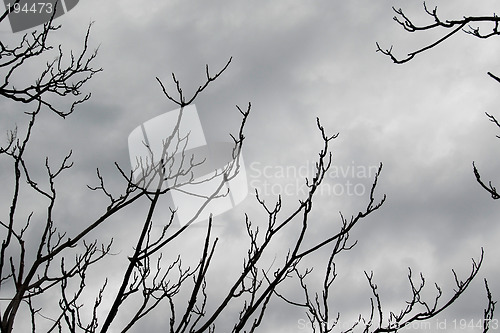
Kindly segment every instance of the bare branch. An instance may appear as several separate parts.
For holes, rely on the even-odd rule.
[[[394,20],[407,31],[412,33],[420,31],[431,30],[442,30],[446,32],[443,36],[421,48],[408,53],[406,57],[402,58],[396,57],[393,53],[392,46],[388,49],[384,49],[376,42],[377,51],[391,58],[392,61],[397,64],[402,64],[411,60],[417,55],[437,46],[456,34],[461,31],[479,38],[488,38],[493,36],[500,35],[499,26],[500,19],[495,13],[491,16],[465,16],[460,19],[448,20],[444,20],[439,17],[437,11],[437,5],[434,9],[429,10],[424,1],[424,11],[433,19],[433,23],[422,25],[421,26],[414,24],[412,20],[405,14],[401,8],[397,9],[393,7],[395,13]],[[480,23],[493,23],[493,27],[491,32],[486,34],[481,34],[479,27],[472,27],[471,23],[477,24]],[[464,29],[467,25],[468,30]]]
[[[179,81],[176,77],[174,73],[172,73],[172,79],[176,86],[177,91],[178,95],[178,99],[169,94],[166,89],[161,80],[157,77],[156,79],[160,85],[164,94],[168,99],[182,107],[192,104],[192,103],[202,91],[204,91],[210,83],[216,80],[228,67],[232,60],[231,56],[224,67],[220,70],[213,76],[210,73],[208,63],[206,66],[206,80],[204,84],[199,86],[195,93],[189,98],[186,98],[180,85]]]
[[[478,170],[475,165],[475,162],[473,162],[473,171],[477,181],[489,194],[490,192],[491,197],[495,200],[500,198],[500,194],[497,192],[496,188],[492,185],[491,180],[488,185],[488,186],[482,181]]]
[[[435,285],[437,293],[431,305],[423,299],[421,295],[425,285],[425,280],[422,274],[420,274],[420,284],[415,286],[410,268],[408,278],[412,292],[412,299],[406,302],[406,306],[399,314],[391,313],[385,324],[382,317],[383,311],[381,301],[377,291],[377,286],[373,281],[373,272],[369,275],[365,272],[368,281],[376,300],[377,304],[379,320],[377,325],[372,333],[385,332],[397,332],[413,322],[420,321],[424,321],[434,317],[449,307],[463,294],[477,274],[483,261],[484,252],[481,248],[481,255],[478,263],[472,258],[472,269],[470,274],[464,281],[460,280],[454,270],[451,270],[455,280],[456,287],[453,294],[444,304],[440,302],[442,296],[442,292],[439,286]],[[417,307],[422,308],[418,313],[414,313]],[[370,326],[374,325],[373,321]]]
[[[485,286],[487,294],[488,304],[485,310],[484,309],[483,333],[489,332],[488,331],[491,326],[491,322],[493,319],[494,312],[496,303],[498,302],[494,302],[486,279],[484,279]]]

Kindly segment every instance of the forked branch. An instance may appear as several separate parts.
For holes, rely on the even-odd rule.
[[[439,17],[437,10],[437,6],[430,11],[424,1],[424,9],[427,15],[431,17],[433,22],[428,24],[420,25],[415,24],[401,9],[392,8],[396,15],[392,18],[407,31],[411,33],[428,30],[438,30],[443,31],[442,36],[427,45],[416,50],[408,53],[406,57],[401,58],[394,55],[392,46],[387,49],[382,48],[378,42],[376,43],[377,51],[391,58],[392,61],[397,64],[402,64],[411,60],[417,55],[437,46],[461,31],[467,34],[480,38],[488,38],[493,36],[500,35],[499,26],[500,18],[495,14],[488,16],[465,16],[459,19],[444,20]],[[483,34],[477,25],[482,23],[492,23],[493,25],[490,32]]]

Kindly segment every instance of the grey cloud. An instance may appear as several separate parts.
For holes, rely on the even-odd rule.
[[[492,291],[498,293],[498,254],[496,218],[497,206],[473,179],[471,161],[476,160],[484,177],[496,181],[498,166],[495,156],[495,131],[483,115],[484,111],[495,113],[497,87],[485,77],[483,68],[494,69],[495,63],[470,63],[464,38],[451,47],[465,52],[449,54],[446,48],[436,49],[403,66],[397,66],[375,52],[374,42],[393,43],[401,53],[415,45],[408,35],[395,32],[399,27],[391,21],[391,3],[377,4],[362,0],[346,2],[245,2],[241,1],[140,3],[84,1],[59,20],[64,27],[54,35],[54,42],[78,47],[88,21],[95,20],[91,36],[91,47],[101,44],[97,63],[105,69],[87,85],[94,98],[66,120],[44,114],[33,151],[39,160],[48,152],[57,162],[70,149],[74,150],[75,167],[63,179],[61,190],[67,197],[59,209],[69,231],[97,215],[93,210],[104,209],[101,197],[88,191],[85,184],[96,184],[95,169],[100,167],[112,187],[118,190],[123,183],[114,169],[114,161],[125,167],[129,166],[127,138],[132,129],[150,118],[177,108],[163,96],[155,77],[159,77],[172,91],[170,73],[175,71],[187,91],[194,91],[203,80],[205,63],[215,72],[233,55],[233,61],[227,71],[204,92],[196,102],[202,120],[212,134],[225,138],[238,129],[239,116],[233,105],[254,104],[248,123],[244,153],[247,164],[258,161],[260,166],[301,166],[306,161],[314,161],[321,144],[314,117],[319,116],[327,130],[341,135],[333,143],[334,163],[340,166],[357,165],[367,167],[385,163],[376,195],[388,194],[387,203],[357,227],[352,237],[359,240],[358,246],[344,256],[339,268],[339,311],[350,315],[367,310],[370,292],[362,271],[372,268],[390,303],[407,297],[406,265],[443,281],[443,289],[450,288],[448,262],[467,275],[471,257],[477,258],[482,245],[487,251],[485,265],[473,288],[445,317],[452,318],[477,317],[477,306],[485,303],[481,277],[489,277]],[[311,240],[323,237],[323,227],[333,233],[340,209],[347,217],[363,208],[369,198],[366,192],[362,197],[338,197],[318,196]],[[243,211],[249,212],[256,224],[263,223],[263,213],[250,194],[243,204],[219,218],[221,236],[232,237],[222,241],[221,248],[247,244],[242,227]],[[130,250],[128,235],[135,233],[140,215],[140,209],[115,220],[98,235],[103,241],[117,231],[117,262],[125,259]],[[264,330],[276,332],[285,327],[290,332],[304,315],[276,301]],[[221,275],[226,261],[236,270],[241,266],[241,258],[224,251],[212,275]],[[23,117],[10,111],[2,114],[1,131],[23,122]],[[164,317],[155,313],[152,320],[140,325],[145,329],[158,330]],[[297,195],[283,198],[288,212],[298,202]],[[369,189],[372,178],[353,179]],[[284,184],[295,180],[274,178],[268,181]],[[288,241],[285,236],[275,247],[286,248]],[[211,292],[221,294],[225,286],[216,285]],[[324,180],[332,185],[346,180],[341,178]],[[479,44],[478,54],[493,45]],[[291,287],[287,290],[297,298],[301,293]],[[230,324],[231,318],[222,318],[221,326]],[[8,170],[1,170],[2,182]],[[43,170],[37,170],[37,177],[43,177]],[[189,254],[189,247],[178,250]],[[268,203],[276,198],[269,194]]]

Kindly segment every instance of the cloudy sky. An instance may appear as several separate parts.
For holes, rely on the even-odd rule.
[[[51,37],[54,44],[62,44],[64,50],[79,50],[88,24],[93,20],[90,47],[100,49],[94,66],[105,69],[84,87],[93,98],[65,121],[47,112],[40,120],[31,151],[34,172],[42,176],[43,157],[49,155],[58,161],[72,148],[75,166],[60,185],[62,199],[58,212],[62,229],[72,232],[101,214],[103,208],[102,197],[85,189],[87,184],[96,184],[95,170],[98,166],[111,185],[119,187],[120,179],[112,163],[129,166],[128,135],[143,122],[176,108],[163,94],[155,78],[159,77],[172,92],[171,73],[175,72],[188,95],[203,83],[206,63],[214,73],[232,57],[232,62],[226,72],[203,92],[195,102],[206,135],[223,141],[238,130],[240,116],[234,105],[253,107],[247,124],[244,156],[250,195],[233,210],[218,217],[219,259],[210,274],[223,280],[229,267],[237,271],[243,261],[236,247],[245,244],[243,217],[246,211],[256,224],[266,216],[252,194],[257,187],[267,202],[274,202],[282,193],[284,215],[295,207],[302,194],[303,176],[309,174],[323,144],[315,123],[318,116],[327,133],[341,133],[332,143],[333,166],[325,181],[326,190],[315,198],[311,239],[320,239],[340,223],[339,210],[347,217],[366,207],[375,169],[381,161],[384,165],[375,197],[388,196],[385,204],[356,227],[351,236],[359,245],[339,257],[337,281],[333,287],[332,311],[340,311],[347,318],[368,313],[370,290],[363,272],[372,270],[388,312],[402,309],[410,293],[406,267],[426,275],[431,298],[435,281],[449,294],[453,285],[452,267],[465,278],[483,246],[486,255],[482,269],[466,294],[437,320],[448,320],[447,330],[453,332],[452,320],[480,320],[486,301],[482,278],[488,278],[493,295],[500,296],[499,271],[499,206],[476,182],[471,168],[474,160],[484,178],[500,184],[497,129],[485,116],[485,111],[499,117],[498,96],[500,86],[486,75],[487,70],[500,75],[498,64],[499,44],[495,39],[481,40],[462,34],[402,65],[396,65],[376,51],[376,42],[402,56],[436,38],[436,34],[409,35],[393,21],[392,6],[403,7],[409,16],[429,22],[419,2],[354,0],[305,2],[296,0],[256,1],[110,1],[82,0],[73,10],[56,21],[64,26]],[[141,207],[112,221],[93,236],[103,241],[115,236],[114,256],[106,262],[111,282],[119,281],[119,271],[132,251],[130,237],[140,230]],[[280,301],[273,302],[261,332],[307,332],[300,324],[307,319],[304,313]],[[490,15],[499,10],[497,2],[433,1],[429,6],[438,4],[443,18],[460,17],[467,14]],[[1,99],[0,131],[26,123],[20,107]],[[161,309],[136,328],[160,332],[166,318]],[[168,251],[188,253],[190,244],[200,239],[194,231],[191,240]],[[13,41],[21,35],[8,33],[8,24],[2,23],[1,41]],[[0,180],[8,184],[10,168],[1,159]],[[325,257],[310,259],[320,274]],[[2,220],[8,215],[8,202],[2,198]],[[300,300],[301,292],[290,287],[287,294]],[[230,315],[221,318],[220,327],[232,324]],[[224,290],[223,283],[210,288],[214,295]],[[285,236],[279,243],[285,252],[289,243]],[[90,280],[98,287],[104,281],[101,276]],[[44,206],[28,196],[31,205]],[[112,298],[113,282],[108,297]]]

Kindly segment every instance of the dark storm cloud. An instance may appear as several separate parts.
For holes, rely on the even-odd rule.
[[[375,51],[375,40],[388,47],[392,42],[401,54],[416,46],[392,21],[391,5],[358,0],[346,2],[256,1],[225,1],[205,2],[183,1],[105,2],[85,1],[59,20],[64,26],[53,38],[55,42],[79,49],[87,23],[95,19],[91,37],[91,48],[101,45],[96,64],[105,69],[87,85],[94,97],[75,114],[64,121],[52,115],[44,115],[33,150],[43,155],[42,147],[50,147],[49,154],[59,161],[70,148],[74,150],[74,174],[67,176],[61,186],[67,197],[59,209],[69,233],[87,220],[73,223],[75,215],[89,220],[99,214],[88,207],[104,207],[100,197],[84,188],[86,184],[96,184],[95,169],[100,167],[111,187],[119,189],[123,183],[112,165],[115,160],[125,167],[129,164],[127,137],[134,128],[145,121],[177,107],[164,97],[156,80],[156,75],[174,92],[169,73],[175,72],[187,92],[194,91],[204,79],[206,62],[214,74],[232,56],[233,60],[228,70],[201,95],[196,104],[207,131],[222,138],[237,131],[239,118],[234,106],[253,102],[253,112],[248,122],[244,154],[247,167],[295,167],[314,162],[322,143],[314,123],[318,115],[327,131],[341,134],[333,143],[334,161],[338,167],[357,166],[367,168],[385,163],[376,195],[388,194],[387,203],[354,230],[352,237],[359,240],[359,245],[342,258],[338,310],[349,316],[367,310],[369,291],[362,270],[373,270],[390,303],[407,296],[406,266],[410,265],[443,282],[443,289],[450,288],[450,268],[460,266],[464,275],[470,267],[469,258],[478,257],[481,245],[487,250],[487,262],[481,276],[489,277],[492,290],[499,291],[497,260],[493,254],[499,251],[495,238],[500,231],[494,224],[498,209],[473,179],[471,160],[476,160],[486,179],[495,179],[498,163],[495,159],[495,130],[483,115],[484,111],[495,113],[497,87],[483,73],[494,68],[498,49],[494,45],[470,41],[482,61],[472,64],[466,38],[450,43],[448,48],[436,49],[403,66],[396,66]],[[311,241],[324,238],[324,229],[339,221],[338,210],[348,216],[363,208],[369,197],[366,191],[362,196],[338,196],[318,195]],[[242,206],[220,217],[222,224],[232,220],[230,227],[219,231],[230,238],[221,240],[221,263],[214,265],[214,276],[225,270],[225,262],[233,262],[233,269],[241,267],[241,257],[230,255],[232,246],[246,244],[242,224],[234,223],[246,210],[258,221],[264,214],[250,194]],[[103,239],[117,231],[116,250],[120,261],[130,252],[128,235],[132,235],[141,216],[140,209],[109,223],[99,235]],[[275,310],[270,310],[266,330],[275,332],[284,327],[290,332],[297,327],[297,320],[306,317],[277,302]],[[460,319],[476,305],[465,300],[447,315]],[[9,111],[2,119],[2,131],[21,121],[22,116]],[[281,178],[275,175],[267,181],[283,185],[296,183],[293,174]],[[296,193],[283,198],[286,209],[294,208],[300,193],[298,187]],[[349,179],[369,190],[374,175]],[[345,184],[347,177],[325,179],[325,184]],[[143,327],[159,327],[162,316],[155,317]],[[286,291],[300,299],[301,291],[290,287]],[[219,295],[225,286],[215,284],[211,292]],[[289,247],[285,237],[276,245],[276,249]],[[417,35],[414,43],[425,43],[425,39]],[[474,287],[481,293],[481,282],[479,278]],[[409,9],[421,13],[420,4]],[[42,168],[33,172],[43,178]],[[9,170],[1,169],[2,180]],[[230,323],[231,318],[224,318],[222,325]],[[442,262],[451,264],[442,269]],[[468,294],[463,297],[482,298]],[[407,4],[396,2],[396,7]]]

